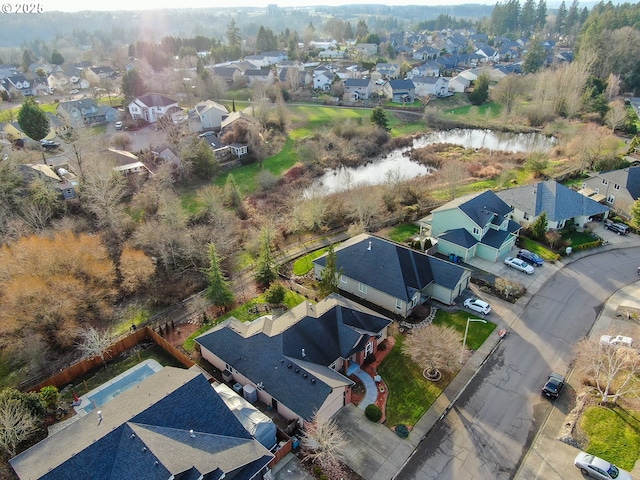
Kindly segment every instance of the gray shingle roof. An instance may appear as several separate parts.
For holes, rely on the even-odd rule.
[[[194,470],[208,478],[220,478],[223,473],[238,478],[251,478],[272,459],[272,455],[248,433],[204,377],[196,371],[166,367],[134,387],[101,406],[103,420],[98,422],[97,412],[90,413],[12,459],[11,464],[21,478],[40,478],[50,480],[66,480],[76,478],[115,480],[125,478],[165,479],[173,475],[177,478],[192,478],[188,472]],[[233,476],[236,471],[241,475]]]
[[[560,184],[553,180],[549,180],[535,184],[510,189],[498,192],[498,196],[510,205],[532,216],[538,216],[544,211],[550,221],[556,222],[573,218],[579,216],[590,216],[608,212],[609,208]]]
[[[159,94],[152,93],[143,95],[137,98],[137,101],[149,107],[153,106],[162,107],[171,105],[179,103],[177,101]]]
[[[613,171],[603,172],[599,173],[598,177],[604,178],[621,186],[625,187],[633,199],[637,200],[640,196],[640,166],[635,166]]]
[[[459,207],[472,221],[482,228],[489,224],[496,215],[502,219],[511,211],[511,207],[491,190],[488,190],[472,198],[466,202],[461,204]]]
[[[347,358],[364,347],[364,343],[373,335],[380,333],[391,321],[385,318],[341,305],[336,305],[316,318],[308,316],[297,322],[282,333],[271,337],[263,333],[257,333],[246,338],[226,326],[198,337],[196,341],[256,384],[261,383],[265,391],[305,420],[309,420],[322,405],[333,389],[305,366],[310,363],[324,371],[339,358]],[[344,383],[349,384],[349,380],[344,377]]]
[[[422,290],[432,282],[450,288],[454,288],[464,274],[463,268],[429,255],[424,254],[377,237],[366,237],[362,240],[348,246],[336,250],[337,266],[348,277],[404,301],[410,301],[416,290]],[[326,255],[313,261],[323,267],[326,263]],[[368,248],[371,241],[371,249]]]
[[[440,235],[438,238],[446,241],[463,247],[466,249],[468,249],[479,243],[477,239],[470,234],[466,229],[462,228],[455,229],[449,230]]]
[[[410,80],[391,80],[389,81],[390,87],[394,90],[410,90],[415,89],[415,87],[414,83]]]
[[[350,79],[346,79],[344,83],[345,87],[367,87],[371,81],[370,79],[358,79],[348,78]]]

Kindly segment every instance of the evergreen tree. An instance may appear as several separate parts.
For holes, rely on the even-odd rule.
[[[548,225],[548,221],[547,217],[546,212],[543,211],[538,217],[535,222],[531,226],[531,232],[535,239],[540,240],[544,240]]]
[[[352,39],[354,38],[354,34],[352,26],[350,22],[347,22],[345,27],[344,38],[347,39]]]
[[[474,89],[469,95],[469,101],[474,105],[482,105],[488,100],[489,96],[489,75],[482,73],[484,74],[479,75],[474,83]]]
[[[535,30],[537,22],[536,9],[535,5],[534,0],[526,0],[521,12],[520,23],[522,34],[528,37],[534,29]]]
[[[527,51],[524,56],[523,71],[526,73],[534,73],[538,71],[544,64],[546,56],[546,52],[539,39],[536,39],[531,42]]]
[[[236,24],[235,19],[232,19],[228,25],[227,31],[226,33],[226,37],[229,47],[233,48],[241,46],[241,42],[242,40],[240,34],[240,30]]]
[[[636,200],[632,207],[631,211],[632,221],[634,225],[638,228],[640,228],[640,199],[639,199],[637,200]]]
[[[255,272],[255,280],[258,285],[263,288],[267,288],[278,276],[278,270],[272,250],[271,246],[272,240],[271,231],[267,228],[263,228],[261,232],[260,247],[260,253],[256,263]]]
[[[537,22],[537,26],[538,28],[542,28],[544,27],[546,23],[547,11],[546,0],[540,0],[537,7],[536,12]]]
[[[39,141],[46,137],[49,131],[49,122],[45,112],[41,109],[39,105],[35,103],[33,97],[27,97],[22,105],[17,117],[18,123],[23,132],[29,137],[35,141]],[[46,163],[45,158],[44,149],[41,145],[43,159],[43,163]]]
[[[334,250],[334,246],[332,243],[327,250],[326,261],[324,269],[322,270],[319,282],[319,293],[321,297],[325,297],[332,293],[337,293],[338,289],[339,279],[343,272],[342,269],[337,269],[337,256]]]
[[[571,34],[573,29],[578,26],[579,22],[579,17],[580,13],[578,7],[578,0],[573,0],[573,1],[567,13],[565,29],[566,34]]]
[[[22,60],[23,58],[22,62],[23,72],[27,72],[29,67],[34,61],[32,56],[29,50],[25,49],[23,53]]]
[[[135,58],[136,54],[135,44],[130,44],[128,48],[128,56],[131,57]]]
[[[146,87],[140,75],[136,69],[133,69],[128,71],[123,75],[122,80],[122,91],[125,98],[125,105],[137,97],[144,94]]]
[[[388,122],[385,111],[382,107],[378,106],[372,110],[370,117],[370,122],[388,131]]]
[[[63,56],[56,50],[55,49],[52,53],[51,58],[51,63],[55,65],[62,65],[65,61]]]
[[[231,288],[230,283],[223,273],[220,266],[220,258],[213,243],[209,243],[208,249],[208,253],[210,264],[206,271],[209,284],[205,292],[205,297],[213,302],[215,306],[227,307],[232,305],[235,301],[234,294]]]
[[[369,31],[368,25],[367,24],[365,20],[361,19],[358,23],[356,29],[356,39],[360,42],[362,42],[364,38],[368,35]]]
[[[556,33],[565,33],[566,22],[567,18],[567,11],[566,6],[564,0],[563,0],[560,5],[557,12],[556,17]]]

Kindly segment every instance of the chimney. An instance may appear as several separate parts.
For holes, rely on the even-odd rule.
[[[372,247],[372,243],[370,240],[368,246],[367,250],[370,251],[371,251]]]

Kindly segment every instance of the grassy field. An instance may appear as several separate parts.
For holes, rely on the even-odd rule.
[[[293,273],[300,276],[305,275],[313,269],[313,261],[323,255],[328,249],[328,247],[314,251],[298,259],[294,262],[293,269]]]
[[[626,470],[631,470],[640,455],[640,413],[636,411],[630,411],[617,406],[609,408],[600,406],[593,406],[586,409],[582,417],[580,426],[590,439],[585,451],[609,461]]]
[[[420,231],[420,227],[413,223],[408,223],[395,226],[389,233],[388,236],[390,239],[398,243],[403,243],[412,238],[416,236]]]

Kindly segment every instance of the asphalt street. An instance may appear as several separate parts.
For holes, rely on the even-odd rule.
[[[613,292],[637,280],[637,264],[640,257],[640,248],[614,250],[584,257],[560,269],[544,283],[511,325],[511,332],[507,340],[502,342],[466,388],[453,408],[444,419],[435,426],[418,446],[413,456],[395,478],[423,480],[430,479],[508,479],[513,477],[537,432],[554,407],[552,403],[540,395],[540,387],[551,370],[566,374],[569,370],[573,355],[572,346],[589,333],[605,301]],[[576,392],[564,392],[568,397]],[[582,478],[577,471],[574,478]]]

